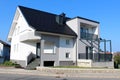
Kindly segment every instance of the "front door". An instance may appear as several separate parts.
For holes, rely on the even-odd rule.
[[[88,46],[86,46],[86,59],[92,59],[93,58],[92,47]]]
[[[36,46],[36,58],[40,58],[40,43],[37,43]]]

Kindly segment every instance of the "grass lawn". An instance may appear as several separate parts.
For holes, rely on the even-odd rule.
[[[52,68],[73,68],[86,69],[109,69],[106,67],[85,67],[73,66],[56,66]]]

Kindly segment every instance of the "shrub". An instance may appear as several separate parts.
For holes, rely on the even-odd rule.
[[[15,66],[16,64],[10,61],[6,61],[2,64],[5,66]]]
[[[7,67],[13,67],[18,68],[22,68],[20,65],[15,62],[16,63],[14,63],[10,61],[6,61],[2,64],[0,64],[0,66]]]
[[[118,53],[115,53],[114,58],[114,66],[115,68],[119,68],[118,65],[120,65],[120,52],[116,52]]]

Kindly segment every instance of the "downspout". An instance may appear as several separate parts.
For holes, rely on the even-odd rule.
[[[78,50],[77,52],[78,48],[77,50],[78,46],[77,47],[78,43],[78,39],[76,38],[77,39],[76,44],[76,67],[77,65],[77,56],[78,58],[77,54]]]

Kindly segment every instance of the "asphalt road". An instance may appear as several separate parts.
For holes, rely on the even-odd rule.
[[[84,78],[86,77],[83,77],[79,78],[81,77],[77,78],[72,78],[62,77],[56,76],[52,77],[48,76],[42,76],[30,75],[26,74],[28,75],[23,74],[25,75],[21,74],[12,74],[4,73],[0,73],[0,80],[120,80],[119,78],[99,78],[95,77],[91,78],[92,77],[88,77]]]

